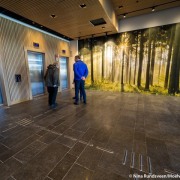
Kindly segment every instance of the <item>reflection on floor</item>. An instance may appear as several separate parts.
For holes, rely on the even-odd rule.
[[[125,93],[114,93],[108,92],[88,91],[88,104],[84,105],[83,103],[78,106],[73,105],[72,97],[75,93],[72,91],[68,91],[58,94],[58,109],[52,110],[47,107],[47,98],[46,96],[6,108],[0,108],[0,179],[11,179],[24,180],[45,179],[84,180],[95,179],[100,180],[104,179],[109,180],[129,179],[129,174],[158,174],[179,173],[180,167],[180,113],[179,109],[180,105],[180,98],[176,97],[171,97]]]

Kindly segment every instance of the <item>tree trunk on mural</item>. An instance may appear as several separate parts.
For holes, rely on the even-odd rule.
[[[132,58],[131,58],[132,56],[132,52],[130,52],[130,56],[129,60],[130,58],[129,65],[129,84],[131,84],[131,64]]]
[[[132,56],[133,50],[134,38],[135,38],[133,34],[131,32],[129,38],[129,42],[128,57],[128,84],[132,83],[131,82],[131,70]]]
[[[179,59],[178,60],[179,52],[179,48],[180,50],[179,46],[180,32],[180,24],[176,24],[175,35],[174,39],[173,48],[174,49],[173,54],[171,68],[170,79],[169,83],[169,87],[168,92],[171,94],[176,94],[174,93],[179,91],[178,90],[179,85],[177,87],[177,84],[179,84],[179,78],[178,79],[179,73],[179,61],[178,63]]]
[[[135,64],[134,78],[134,84],[135,86],[136,74],[137,68],[137,64],[138,50],[138,32],[137,34],[137,38],[136,51]]]
[[[141,31],[140,46],[139,62],[138,76],[137,83],[138,89],[141,85],[141,81],[142,69],[143,60],[144,46],[144,40],[143,35],[144,31]]]
[[[102,80],[104,80],[105,74],[104,75],[104,70],[105,62],[104,64],[105,60],[105,45],[107,40],[107,36],[106,35],[103,39],[102,53]]]
[[[102,80],[104,80],[104,59],[105,55],[104,57],[105,49],[105,41],[103,41],[102,50]]]
[[[156,53],[155,48],[156,50],[155,45],[155,38],[153,42],[152,55],[151,61],[150,74],[150,85],[153,86],[153,79],[154,71],[155,59]]]
[[[93,38],[91,38],[90,43],[91,57],[91,82],[93,85],[94,81],[94,73],[93,68],[94,70],[93,65]]]
[[[115,64],[114,59],[114,46],[112,46],[112,71],[111,69],[112,79],[111,77],[112,81],[113,83],[114,81],[114,73],[115,71],[114,62]]]
[[[166,69],[165,80],[164,88],[167,89],[168,85],[169,75],[170,68],[170,64],[172,53],[172,48],[174,39],[175,27],[176,26],[172,26],[171,32],[169,45],[168,56]]]
[[[179,88],[180,73],[180,45],[179,48],[179,54],[177,59],[177,63],[176,74],[177,80],[176,78],[175,88],[175,92],[178,93],[180,92],[180,88],[179,90],[180,86]]]
[[[125,55],[124,50],[123,48],[122,59],[122,63],[121,76],[121,90],[123,93],[124,89],[124,53]]]
[[[128,85],[129,73],[129,49],[128,47],[127,52],[126,58],[127,56],[126,61],[126,82]]]
[[[163,52],[162,47],[162,43],[161,45],[161,51],[160,55],[159,64],[158,77],[158,86],[159,84],[161,71],[162,62],[163,60],[162,59],[162,54]]]
[[[151,37],[151,29],[149,29],[149,35],[148,50],[148,59],[146,73],[146,77],[145,90],[148,90],[149,92],[149,88],[150,76],[150,66],[151,52],[151,40],[152,42]]]

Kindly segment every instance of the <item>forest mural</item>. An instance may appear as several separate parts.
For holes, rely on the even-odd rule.
[[[78,41],[79,52],[84,62],[88,65],[89,73],[86,84],[88,88],[117,91],[127,91],[131,92],[135,91],[140,92],[146,92],[158,94],[168,94],[179,95],[180,91],[180,23],[177,24],[169,25],[139,30],[117,34],[85,39]]]

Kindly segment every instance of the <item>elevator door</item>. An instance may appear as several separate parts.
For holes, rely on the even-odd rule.
[[[69,88],[68,87],[68,73],[67,75],[68,71],[67,58],[65,57],[60,57],[60,82],[62,90],[65,89]]]
[[[0,105],[3,104],[3,100],[2,96],[1,87],[0,88]]]
[[[44,89],[43,68],[44,67],[43,62],[43,54],[41,53],[36,52],[32,52],[28,51],[28,59],[29,69],[31,85],[32,96],[35,96],[39,95],[44,94]]]

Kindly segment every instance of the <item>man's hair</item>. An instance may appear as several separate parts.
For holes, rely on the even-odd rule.
[[[80,55],[76,55],[75,57],[76,59],[80,59]]]

